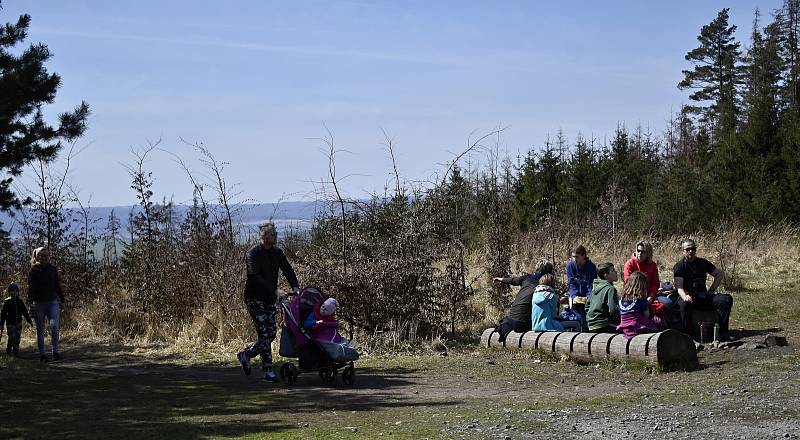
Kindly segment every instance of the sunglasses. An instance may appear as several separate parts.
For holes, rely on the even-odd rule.
[[[683,250],[687,252],[692,252],[696,251],[696,247],[690,247],[688,248],[684,248]]]

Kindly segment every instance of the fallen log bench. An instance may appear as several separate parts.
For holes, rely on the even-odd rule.
[[[638,335],[628,340],[622,334],[565,332],[537,332],[531,331],[522,333],[510,332],[503,343],[499,341],[499,333],[492,327],[483,332],[480,341],[481,347],[497,347],[511,349],[537,349],[552,353],[566,354],[577,360],[590,362],[608,359],[643,361],[650,364],[656,364],[666,370],[685,369],[695,368],[698,364],[695,344],[691,337],[675,330],[667,330],[662,332]]]

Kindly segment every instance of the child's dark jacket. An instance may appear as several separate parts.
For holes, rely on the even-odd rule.
[[[9,297],[4,302],[0,316],[0,329],[6,323],[13,325],[17,325],[21,324],[23,316],[30,325],[33,325],[27,308],[22,300],[18,298]]]

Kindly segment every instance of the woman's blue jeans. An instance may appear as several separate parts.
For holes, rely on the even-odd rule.
[[[35,304],[36,328],[38,349],[41,356],[45,355],[44,347],[45,347],[44,327],[45,323],[45,318],[49,319],[49,324],[51,336],[52,352],[58,354],[58,347],[60,320],[59,318],[60,306],[58,301],[51,301],[47,302],[40,302]]]

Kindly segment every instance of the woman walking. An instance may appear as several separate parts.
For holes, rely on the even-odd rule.
[[[60,279],[57,268],[50,263],[47,251],[43,246],[34,250],[31,261],[31,267],[28,278],[28,299],[34,312],[36,321],[37,342],[41,362],[49,361],[44,349],[45,345],[44,335],[45,327],[45,317],[49,322],[53,361],[62,359],[58,350],[60,304],[64,302],[63,292],[61,288]]]

